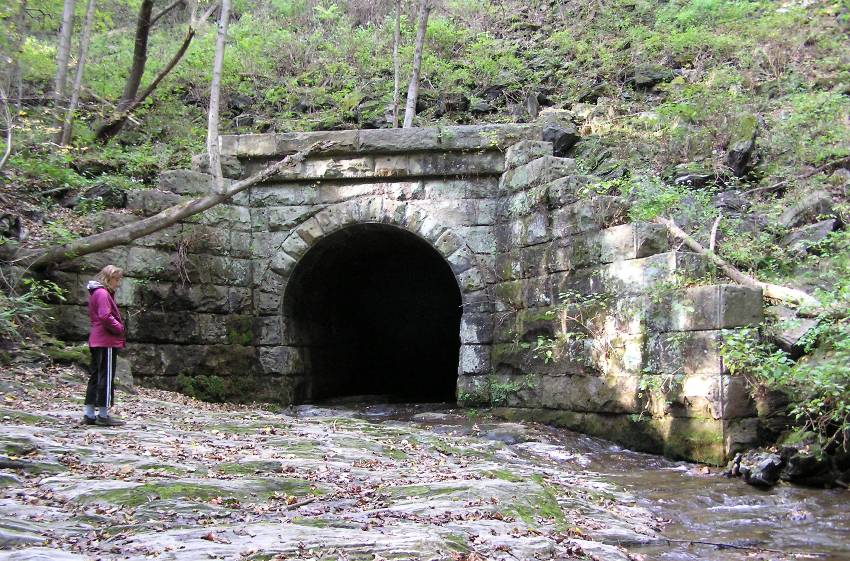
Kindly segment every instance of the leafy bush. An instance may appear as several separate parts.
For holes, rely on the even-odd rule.
[[[744,375],[756,391],[777,390],[787,395],[790,401],[789,412],[802,426],[803,430],[811,430],[818,434],[824,449],[838,443],[850,452],[850,370],[847,366],[850,362],[850,323],[846,320],[840,321],[822,318],[817,326],[807,334],[806,350],[814,352],[795,363],[788,354],[761,339],[756,329],[744,329],[728,334],[722,343],[721,350],[724,362],[733,374]]]
[[[25,337],[37,332],[43,331],[45,316],[44,312],[48,309],[47,300],[54,300],[64,301],[63,291],[60,287],[51,281],[26,279],[22,282],[23,292],[19,294],[17,290],[9,287],[0,292],[0,339],[4,339],[14,342],[19,342]]]

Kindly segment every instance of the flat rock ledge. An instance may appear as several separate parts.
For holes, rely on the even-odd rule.
[[[388,408],[373,410],[302,406],[279,412],[243,406],[211,405],[166,392],[141,389],[136,396],[120,396],[119,412],[129,421],[120,429],[85,428],[79,425],[79,397],[83,389],[82,373],[68,368],[16,368],[3,379],[4,401],[0,437],[6,454],[18,467],[0,472],[0,526],[6,551],[0,552],[1,561],[151,560],[390,559],[629,559],[625,546],[658,540],[655,518],[619,489],[571,460],[567,449],[538,441],[533,429],[480,417],[470,418],[457,411],[414,410],[403,420]]]

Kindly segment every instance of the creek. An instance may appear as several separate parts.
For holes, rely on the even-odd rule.
[[[766,491],[720,475],[720,469],[627,450],[610,442],[567,430],[529,423],[509,423],[486,417],[470,419],[447,409],[444,413],[422,414],[420,407],[374,405],[361,408],[356,415],[377,422],[410,422],[416,419],[428,420],[433,431],[502,440],[517,456],[544,470],[560,466],[600,477],[631,495],[638,506],[667,521],[658,539],[639,543],[623,543],[629,551],[660,561],[751,560],[759,548],[802,554],[801,558],[813,558],[835,561],[850,559],[850,492],[844,489],[818,489],[782,484]],[[722,547],[697,542],[711,542],[735,547]],[[774,559],[768,550],[764,559]]]

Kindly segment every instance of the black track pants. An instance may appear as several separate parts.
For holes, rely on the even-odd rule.
[[[106,347],[91,347],[91,363],[89,371],[90,375],[87,388],[85,400],[85,405],[93,405],[97,407],[111,407],[114,400],[114,389],[113,385],[117,354],[118,349]]]

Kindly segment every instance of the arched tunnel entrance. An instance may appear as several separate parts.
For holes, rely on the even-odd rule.
[[[285,321],[305,346],[304,352],[308,376],[299,400],[310,401],[347,396],[380,395],[389,400],[422,402],[454,401],[458,367],[461,295],[453,273],[443,257],[423,239],[401,228],[382,224],[362,224],[347,227],[318,241],[297,264],[287,285],[284,304]]]

